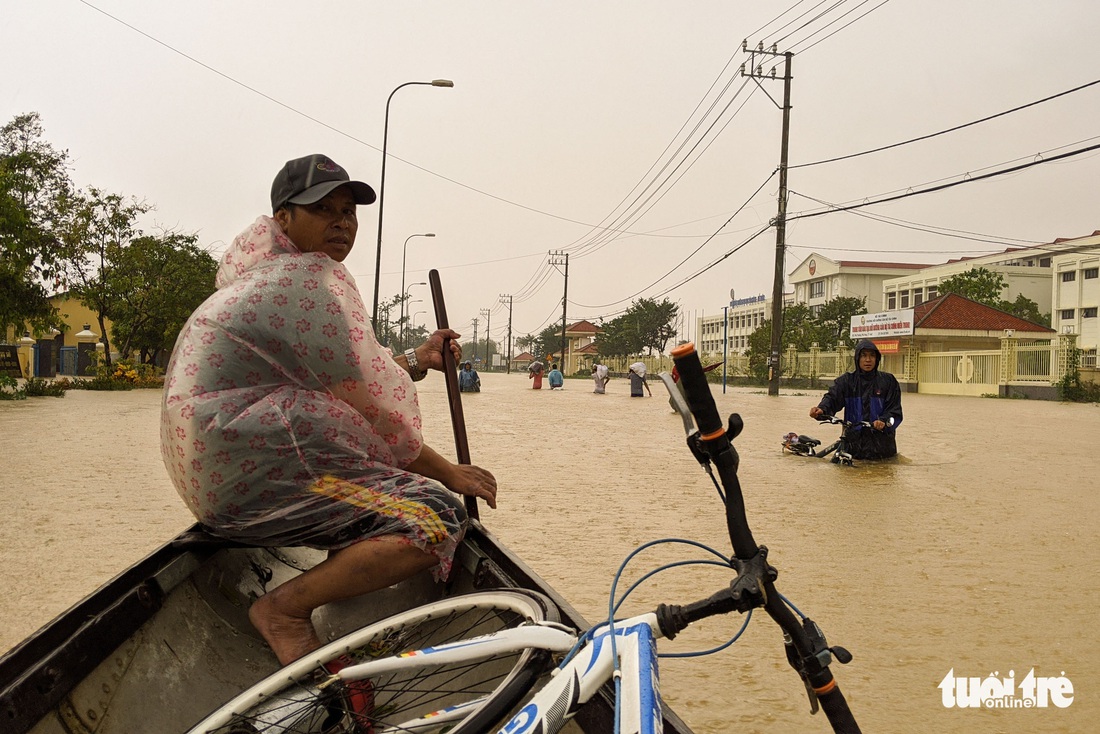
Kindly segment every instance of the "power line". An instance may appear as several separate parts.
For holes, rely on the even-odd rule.
[[[1056,161],[1095,150],[1100,149],[1100,144],[1096,144],[1086,148],[1062,154],[1049,158],[1043,158],[1006,169],[964,179],[928,188],[855,204],[832,208],[828,210],[790,216],[788,219],[807,219],[827,214],[856,209],[934,192],[1003,175],[1039,165]]]
[[[793,165],[789,168],[801,168],[844,160],[883,151],[921,141],[963,129],[1041,104],[1072,93],[1100,84],[1100,80],[1096,80],[1071,89],[989,116],[950,128],[907,140],[852,154],[806,163]]]
[[[886,4],[890,0],[883,0],[879,4],[861,15],[857,17],[815,42],[795,52],[797,54],[804,53],[815,46],[849,27]],[[840,16],[822,28],[803,39],[794,43],[794,46],[803,43],[819,33],[823,32],[830,25],[842,19],[849,14],[866,4],[870,0],[864,0],[855,7]]]

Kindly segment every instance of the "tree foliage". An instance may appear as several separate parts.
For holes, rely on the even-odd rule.
[[[1050,326],[1050,314],[1041,314],[1038,304],[1019,293],[1014,301],[1008,301],[1001,297],[1008,284],[1004,275],[979,266],[941,281],[938,286],[940,294],[955,293],[988,306],[1002,310],[1034,323]]]
[[[1002,302],[1001,295],[1007,286],[1007,282],[1002,274],[983,267],[977,267],[940,281],[938,288],[939,294],[954,293],[961,295],[971,300],[996,308]]]
[[[133,239],[141,235],[137,225],[137,217],[151,209],[148,205],[91,187],[86,191],[71,192],[60,201],[60,216],[58,252],[59,281],[96,315],[103,343],[106,364],[111,364],[111,349],[105,321],[115,319],[121,302],[119,295],[112,286],[118,269],[124,267],[125,250]]]
[[[623,314],[601,325],[601,333],[597,340],[597,348],[600,355],[606,357],[636,355],[648,350],[650,354],[660,353],[664,351],[668,343],[676,334],[675,322],[679,312],[679,306],[665,298],[659,302],[652,299],[643,298],[632,303],[631,307]]]
[[[816,316],[807,304],[796,304],[785,308],[783,314],[783,328],[779,348],[784,351],[792,344],[797,351],[807,352],[815,343],[824,348],[839,345],[854,346],[850,337],[851,316],[866,313],[865,298],[839,297],[824,303]],[[766,377],[771,346],[771,319],[765,319],[749,337],[749,347],[747,351],[750,371],[759,378]]]
[[[72,188],[68,175],[68,153],[57,150],[42,139],[43,129],[37,112],[17,116],[0,129],[0,334],[10,326],[20,330],[27,321],[38,331],[62,325],[56,310],[49,304],[47,287],[55,277],[56,251],[54,247],[57,203]]]
[[[215,277],[218,265],[216,260],[197,246],[197,236],[170,232],[155,236],[138,236],[119,252],[118,260],[110,270],[105,285],[115,302],[112,335],[121,354],[139,353],[139,361],[156,363],[162,354],[170,353],[179,332],[190,315],[215,289]]]

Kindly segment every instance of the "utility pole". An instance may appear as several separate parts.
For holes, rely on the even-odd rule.
[[[489,360],[490,356],[489,339],[490,341],[490,315],[491,313],[489,309],[481,309],[480,313],[485,316],[486,322],[486,332],[485,359],[484,368],[489,370],[490,362]]]
[[[505,299],[507,299],[508,313],[507,342],[506,355],[507,359],[506,366],[506,374],[510,374],[510,367],[512,359],[512,295],[502,294],[498,297],[501,304],[505,304]]]
[[[778,213],[774,221],[776,228],[776,248],[772,298],[771,341],[769,359],[769,376],[768,395],[778,396],[780,377],[780,357],[783,326],[783,297],[786,211],[787,205],[788,142],[789,138],[792,52],[779,53],[774,45],[769,49],[764,49],[761,42],[754,50],[749,51],[745,40],[741,50],[750,54],[750,60],[741,66],[741,75],[755,79],[777,79],[774,65],[766,76],[763,71],[763,65],[758,56],[776,59],[780,56],[784,57],[784,95],[781,109],[783,113],[781,151],[779,175]]]
[[[564,265],[563,314],[562,318],[561,349],[560,359],[562,364],[563,372],[565,367],[566,349],[567,305],[568,269],[568,254],[563,251],[551,251],[549,254],[550,259],[549,264],[553,266]]]
[[[473,320],[473,346],[472,351],[474,356],[476,357],[478,348],[477,334],[478,328],[478,319],[475,317]]]

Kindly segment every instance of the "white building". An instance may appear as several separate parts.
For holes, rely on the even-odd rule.
[[[1054,245],[1065,249],[1064,253],[1052,255],[1053,282],[1051,292],[1051,325],[1058,333],[1078,333],[1078,347],[1094,354],[1100,344],[1100,320],[1097,315],[1100,304],[1100,230],[1088,237],[1071,240],[1057,240]]]
[[[743,353],[748,349],[750,336],[763,322],[771,317],[772,300],[764,294],[731,300],[724,314],[700,317],[697,322],[697,342],[696,347],[700,354],[724,354],[723,335],[728,340],[728,353],[739,354]],[[785,294],[784,305],[792,305],[792,294]],[[723,324],[724,316],[728,324]]]
[[[826,302],[838,297],[866,298],[867,313],[875,313],[893,308],[884,308],[883,297],[883,282],[914,272],[928,265],[911,263],[834,260],[813,252],[788,275],[793,289],[795,304],[806,304],[815,315]]]
[[[1051,309],[1051,295],[1052,251],[1049,246],[1030,248],[1014,248],[990,255],[953,260],[940,264],[923,266],[920,270],[905,276],[891,278],[883,283],[882,299],[887,311],[912,308],[937,297],[939,282],[975,268],[983,268],[1003,275],[1008,285],[1002,297],[1012,303],[1020,294],[1036,303],[1041,313],[1048,314]]]

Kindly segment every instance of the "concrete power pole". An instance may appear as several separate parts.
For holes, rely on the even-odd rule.
[[[477,336],[478,330],[478,319],[475,317],[473,320],[473,344],[472,348],[473,356],[477,356],[478,344]]]
[[[507,338],[506,355],[507,359],[506,366],[506,373],[510,375],[510,367],[512,359],[512,295],[502,294],[499,297],[501,305],[507,303],[508,309],[508,317]]]
[[[771,338],[769,358],[769,376],[768,395],[778,396],[780,379],[780,360],[783,325],[783,301],[786,210],[787,204],[788,142],[789,138],[792,52],[779,53],[774,45],[769,49],[764,49],[761,43],[751,52],[747,47],[747,41],[743,41],[742,51],[750,54],[750,60],[741,66],[741,75],[755,79],[777,79],[775,66],[765,76],[762,63],[757,57],[784,57],[784,95],[781,109],[783,113],[781,151],[779,175],[778,213],[775,219],[776,231],[776,247],[772,299]]]
[[[561,251],[551,251],[549,254],[550,259],[549,264],[554,266],[559,265],[564,265],[563,315],[562,320],[561,345],[560,361],[563,372],[565,371],[566,349],[567,307],[568,269],[568,253]]]
[[[486,328],[485,333],[486,337],[484,369],[489,369],[490,365],[490,349],[489,345],[490,335],[490,309],[480,309],[480,313],[485,316],[486,322]],[[475,346],[475,353],[476,351],[476,344]]]

